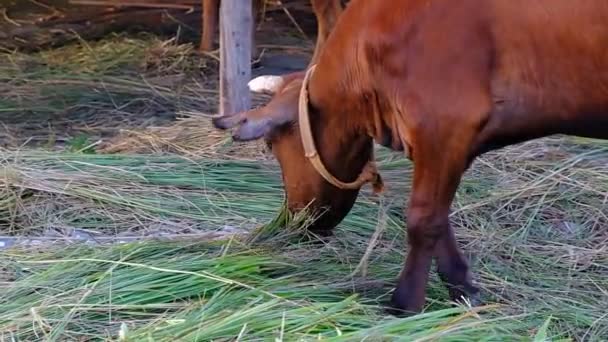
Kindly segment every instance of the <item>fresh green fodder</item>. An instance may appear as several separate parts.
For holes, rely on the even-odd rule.
[[[5,289],[0,297],[0,325],[5,337],[22,341],[34,339],[57,340],[85,338],[97,338],[160,341],[183,340],[226,341],[238,338],[243,340],[294,339],[354,340],[377,337],[385,339],[459,341],[475,337],[489,341],[523,340],[534,326],[524,323],[525,315],[484,318],[483,313],[488,311],[488,317],[495,316],[496,308],[490,307],[471,310],[465,307],[447,308],[404,319],[393,318],[384,314],[381,307],[333,285],[331,272],[324,277],[315,271],[329,271],[325,263],[332,262],[332,258],[313,264],[305,264],[289,254],[246,248],[237,244],[199,243],[184,244],[150,242],[98,248],[85,247],[33,254],[17,251],[3,254],[2,263],[15,277],[13,284]]]
[[[488,305],[499,304],[475,314],[466,308],[450,309],[446,292],[433,272],[428,295],[428,315],[401,321],[385,315],[378,307],[387,301],[406,252],[403,206],[410,190],[411,164],[381,149],[377,157],[389,191],[381,197],[373,197],[366,188],[350,214],[336,230],[336,236],[324,242],[299,240],[290,234],[284,241],[279,229],[294,218],[288,216],[274,220],[283,202],[279,170],[275,162],[195,159],[165,156],[67,154],[30,151],[3,151],[1,186],[4,233],[37,235],[50,228],[76,227],[104,233],[137,232],[161,225],[197,231],[221,231],[227,222],[248,232],[257,227],[255,239],[225,236],[222,241],[185,244],[145,242],[120,246],[61,250],[36,254],[17,250],[3,253],[1,269],[9,270],[10,279],[4,280],[0,307],[3,329],[26,339],[36,333],[57,336],[117,336],[121,331],[135,340],[162,338],[174,334],[192,341],[205,332],[229,339],[256,340],[284,336],[285,340],[321,337],[357,340],[366,333],[412,340],[441,334],[433,327],[449,325],[459,313],[468,319],[453,329],[446,327],[444,340],[510,340],[520,340],[569,338],[588,341],[602,341],[608,332],[608,261],[607,242],[608,146],[602,142],[576,139],[550,138],[516,146],[481,157],[465,175],[454,204],[452,222]],[[337,323],[329,324],[313,314],[301,314],[312,308],[331,312]],[[259,268],[238,268],[249,260]],[[220,256],[237,258],[220,265]],[[245,321],[236,319],[242,311]],[[467,328],[484,330],[479,334]]]

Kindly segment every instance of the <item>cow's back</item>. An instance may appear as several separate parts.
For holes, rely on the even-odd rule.
[[[578,133],[591,124],[599,128],[589,135],[598,136],[608,129],[608,32],[608,0],[573,1],[569,0],[405,0],[380,1],[352,0],[340,19],[326,44],[318,70],[325,82],[318,82],[311,92],[312,102],[323,101],[322,105],[345,113],[358,112],[345,107],[368,106],[358,102],[370,93],[378,98],[366,112],[385,111],[381,118],[389,126],[393,126],[391,116],[409,111],[399,107],[410,91],[418,98],[425,97],[435,107],[451,104],[449,110],[458,110],[454,105],[463,95],[476,93],[480,90],[467,87],[478,83],[487,88],[493,106],[491,132],[501,132],[506,136],[499,145],[555,132]]]
[[[496,96],[524,100],[547,111],[561,112],[565,115],[574,115],[590,106],[604,106],[608,110],[608,1],[600,0],[573,1],[567,0],[548,0],[536,1],[514,0],[505,1],[493,0],[492,5],[493,15],[490,22],[494,41],[496,78],[494,83]]]

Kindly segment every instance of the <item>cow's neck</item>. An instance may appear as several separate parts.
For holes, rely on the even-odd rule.
[[[331,78],[322,77],[315,80],[313,76],[309,85],[310,93],[310,120],[316,147],[321,158],[327,169],[336,177],[344,182],[350,182],[355,180],[371,156],[373,146],[372,139],[366,132],[365,125],[361,120],[361,109],[356,99],[349,99],[345,97],[352,93],[345,90],[343,84],[332,84]]]

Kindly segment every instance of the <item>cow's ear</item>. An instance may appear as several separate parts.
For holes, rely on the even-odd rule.
[[[289,84],[281,87],[280,91],[276,94],[268,104],[262,107],[228,116],[213,118],[213,124],[216,128],[224,130],[237,127],[232,137],[236,141],[248,141],[258,139],[268,134],[275,128],[288,123],[293,122],[297,119],[299,91],[302,83],[302,78],[292,80]]]

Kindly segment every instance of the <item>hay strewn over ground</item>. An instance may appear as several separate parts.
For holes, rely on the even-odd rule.
[[[328,241],[304,240],[297,230],[280,228],[283,196],[279,168],[261,144],[231,145],[228,136],[211,129],[208,118],[216,104],[214,59],[195,56],[190,45],[178,45],[152,37],[118,36],[34,55],[3,54],[0,58],[0,114],[3,126],[0,154],[0,243],[15,245],[0,249],[0,340],[211,340],[220,341],[313,340],[498,341],[559,340],[603,341],[608,334],[608,142],[558,137],[529,142],[487,155],[475,162],[459,189],[452,218],[458,238],[469,257],[487,305],[481,308],[451,307],[445,290],[433,273],[426,314],[397,320],[383,311],[406,252],[403,210],[410,190],[411,164],[399,155],[380,148],[377,155],[389,192],[377,199],[366,189],[351,213]]]
[[[85,135],[93,141],[113,135],[120,129],[133,128],[141,129],[148,125],[169,124],[180,111],[194,111],[211,114],[216,101],[213,62],[195,57],[192,46],[180,46],[145,36],[138,39],[123,37],[109,38],[99,42],[87,42],[77,45],[31,55],[5,53],[0,56],[0,107],[4,129],[2,143],[11,146],[26,144],[33,146],[54,146],[68,141],[78,135]],[[194,84],[192,76],[196,72],[203,74]],[[210,78],[205,86],[205,73]]]
[[[188,118],[178,119],[176,123],[169,126],[148,127],[144,130],[122,130],[120,134],[101,145],[98,151],[102,153],[126,153],[130,154],[155,153],[172,153],[192,157],[208,157],[221,159],[260,160],[270,159],[271,155],[263,142],[259,141],[251,143],[234,143],[229,136],[213,127],[208,117],[195,116]]]
[[[409,188],[409,162],[380,150],[381,170],[391,190],[380,202],[366,191],[335,237],[323,245],[305,243],[292,236],[260,238],[253,246],[240,239],[278,214],[282,198],[279,171],[273,161],[268,163],[143,155],[93,155],[29,152],[3,152],[3,217],[11,217],[4,225],[5,233],[38,235],[51,228],[60,237],[76,227],[97,237],[127,232],[132,236],[152,230],[155,238],[186,236],[190,241],[133,243],[115,247],[70,248],[33,254],[18,249],[3,253],[1,267],[10,273],[0,297],[0,327],[24,339],[38,334],[68,338],[87,335],[116,335],[124,324],[131,337],[153,335],[161,340],[178,333],[190,339],[212,330],[221,339],[234,339],[243,331],[243,339],[276,336],[284,329],[286,339],[344,334],[344,338],[373,331],[378,334],[427,337],[445,333],[445,340],[458,340],[457,336],[486,336],[488,340],[519,340],[532,337],[549,317],[548,336],[600,341],[608,331],[604,308],[608,305],[607,207],[608,147],[595,142],[546,139],[492,154],[477,162],[468,174],[459,193],[453,218],[458,237],[471,257],[487,303],[499,306],[461,321],[445,310],[416,318],[425,322],[412,325],[384,315],[380,307],[387,299],[406,252],[401,209]],[[445,291],[433,276],[429,311],[449,308]],[[337,314],[336,321],[318,319],[303,313],[312,307]],[[371,252],[366,267],[358,268],[374,231],[383,229]],[[219,242],[191,242],[198,235],[201,239],[220,238]],[[232,227],[233,238],[223,234],[226,226]],[[429,329],[423,332],[410,328],[418,324]],[[232,257],[247,263],[241,270]]]

